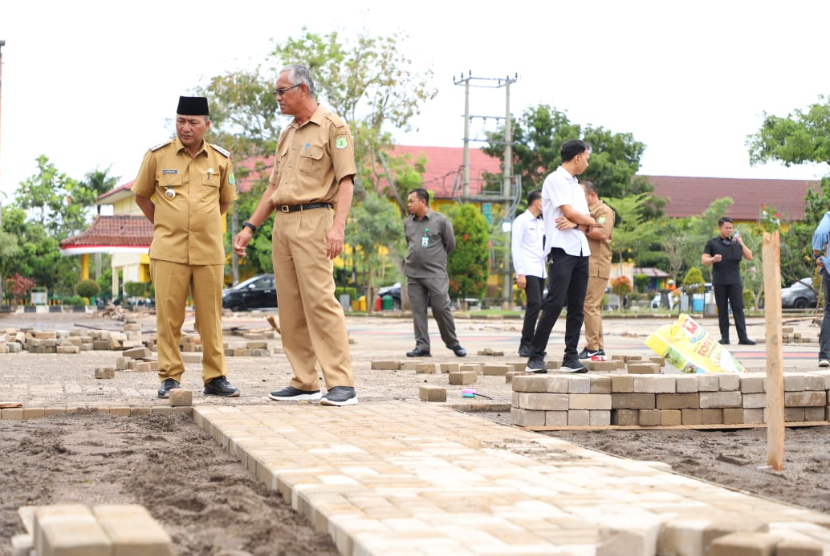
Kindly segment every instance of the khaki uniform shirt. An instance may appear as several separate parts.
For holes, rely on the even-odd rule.
[[[275,189],[270,199],[272,205],[294,205],[319,202],[336,203],[340,182],[343,178],[356,175],[353,143],[348,126],[341,118],[318,105],[311,118],[300,127],[295,120],[283,130],[278,140],[275,163],[269,182]]]
[[[213,265],[225,263],[222,217],[220,213],[220,204],[229,203],[238,198],[229,153],[217,146],[204,142],[198,154],[193,158],[177,137],[169,142],[148,150],[131,190],[137,195],[153,199],[155,207],[154,220],[154,237],[150,250],[151,259],[195,265]]]
[[[610,243],[605,240],[588,239],[591,254],[589,260],[589,276],[595,277],[606,278],[610,278],[610,271],[612,254]],[[595,228],[606,230],[610,239],[613,233],[613,229],[615,221],[615,212],[600,200],[595,204],[589,207],[591,217],[597,222]]]

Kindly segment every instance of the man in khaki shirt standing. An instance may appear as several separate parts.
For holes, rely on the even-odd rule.
[[[340,117],[324,109],[316,100],[313,80],[307,67],[292,65],[280,71],[274,92],[282,113],[294,116],[294,120],[283,130],[278,141],[274,168],[268,185],[256,209],[234,240],[233,249],[241,257],[256,230],[272,212],[276,211],[273,232],[273,260],[284,349],[295,372],[289,387],[270,393],[269,398],[278,401],[320,400],[323,405],[351,405],[357,403],[344,312],[336,299],[332,260],[340,254],[344,245],[346,220],[351,206],[356,171],[352,139],[348,127]],[[322,397],[316,362],[321,365],[328,392]]]
[[[598,198],[595,185],[589,181],[584,181],[580,184],[583,186],[591,217],[595,219],[596,225],[586,234],[590,249],[589,266],[589,278],[584,307],[584,322],[587,345],[579,354],[579,359],[589,359],[595,356],[605,356],[601,311],[602,300],[609,281],[612,253],[610,246],[615,220],[615,212]]]
[[[208,395],[239,396],[240,392],[227,381],[221,328],[222,292],[225,260],[222,216],[237,196],[229,153],[220,147],[205,142],[203,138],[210,125],[207,99],[203,97],[180,97],[176,117],[177,138],[152,148],[146,153],[138,175],[132,187],[138,205],[154,227],[154,236],[150,251],[150,270],[155,289],[157,320],[160,386],[158,392],[159,398],[168,398],[170,390],[179,387],[184,367],[179,347],[187,297],[191,293],[195,306],[195,317],[202,344],[204,393]]]

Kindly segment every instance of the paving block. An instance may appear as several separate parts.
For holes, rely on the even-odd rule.
[[[142,505],[100,505],[93,508],[93,513],[97,519],[98,523],[108,536],[113,545],[115,556],[138,556],[146,554],[151,554],[161,556],[172,556],[174,552],[171,538],[162,527],[149,513]]]
[[[616,361],[589,361],[587,365],[589,370],[597,372],[604,372],[617,370],[620,367]]]
[[[657,554],[684,556],[704,556],[709,553],[710,546],[713,540],[738,530],[752,532],[758,531],[766,532],[766,525],[752,519],[744,519],[737,523],[727,514],[710,514],[684,515],[672,518],[663,523],[658,540],[657,549]]]
[[[823,556],[825,553],[823,546],[820,542],[808,538],[802,539],[786,539],[780,542],[776,546],[776,556]]]
[[[634,393],[655,393],[655,385],[653,376],[634,376]]]
[[[473,371],[481,375],[483,365],[479,364],[461,364],[458,371]],[[545,377],[540,377],[543,378]]]
[[[727,425],[744,424],[743,418],[744,410],[740,408],[727,408],[723,410],[723,423]]]
[[[590,423],[589,417],[590,413],[588,410],[568,410],[568,426],[588,426]]]
[[[664,357],[651,356],[653,357],[649,357],[648,361],[652,363],[656,364],[661,367],[665,366],[666,361]]]
[[[718,424],[723,424],[723,409],[701,409],[701,423],[699,423],[703,425]]]
[[[748,424],[762,424],[765,422],[764,417],[764,409],[743,409],[743,423]]]
[[[805,421],[822,421],[824,420],[826,408],[824,407],[806,407],[805,410]]]
[[[633,516],[617,515],[607,517],[602,520],[597,533],[596,556],[653,556],[656,552],[662,519],[657,516],[645,516],[639,515]]]
[[[177,388],[170,390],[169,395],[170,406],[173,407],[188,406],[192,406],[193,394],[192,390],[180,388]]]
[[[612,393],[634,393],[634,376],[611,376],[612,386]]]
[[[138,372],[151,372],[152,368],[150,363],[148,362],[140,362],[136,364],[135,369]]]
[[[202,362],[202,353],[182,353],[182,358],[184,363],[189,364],[198,364]]]
[[[546,411],[535,411],[515,408],[511,408],[511,420],[512,424],[525,427],[532,426],[545,426],[546,422]]]
[[[95,369],[95,379],[115,379],[115,369],[112,367],[100,367]]]
[[[569,402],[568,410],[606,410],[610,411],[612,408],[612,395],[608,394],[571,394],[568,396]]]
[[[719,387],[719,391],[735,391],[740,390],[740,375],[736,374],[725,373],[718,375]]]
[[[514,377],[512,383],[513,391],[522,392],[535,392],[540,393],[547,392],[548,384],[547,377],[533,374],[535,375],[519,376]],[[461,365],[461,371],[470,370],[474,370],[478,374],[478,369],[466,369],[467,365]]]
[[[545,426],[568,426],[568,411],[545,411]]]
[[[631,409],[613,409],[611,415],[612,424],[620,426],[631,426],[639,424],[639,411]]]
[[[615,409],[655,409],[655,394],[651,393],[612,393],[612,407]]]
[[[590,394],[590,377],[586,376],[568,376],[564,377],[568,382],[568,393],[573,394]]]
[[[656,394],[656,408],[663,410],[688,409],[696,409],[700,408],[700,394],[696,392],[694,393],[672,394]]]
[[[699,392],[698,382],[696,374],[691,376],[676,376],[676,393],[690,393]]]
[[[112,548],[110,541],[87,506],[80,504],[58,504],[33,508],[32,530],[35,552],[40,555],[69,555],[110,556]]]
[[[560,369],[562,365],[562,361],[560,360],[550,360],[546,362],[546,369],[551,370],[555,370]]]
[[[110,340],[93,340],[93,350],[99,351],[100,350],[105,350],[110,351]]]
[[[806,388],[806,378],[804,375],[790,374],[784,374],[784,392],[795,392],[804,391]]]
[[[399,370],[399,361],[395,360],[385,360],[381,361],[371,361],[371,370]]]
[[[23,417],[23,408],[7,408],[0,410],[0,419],[5,420],[21,420]]]
[[[659,394],[662,393],[676,393],[676,377],[660,375],[652,377],[654,384],[654,392]]]
[[[589,410],[589,425],[594,426],[607,426],[611,424],[611,410]]]
[[[448,373],[459,372],[460,368],[460,363],[440,363],[440,373]]]
[[[784,418],[785,422],[801,422],[805,421],[806,414],[805,413],[805,408],[801,407],[785,407]]]
[[[485,364],[483,370],[483,374],[486,376],[503,376],[512,369],[507,365],[499,365]]]
[[[818,375],[807,375],[805,378],[806,383],[805,390],[826,390],[828,389],[825,384],[825,377]]]
[[[123,357],[118,357],[116,360],[116,370],[126,370],[128,367],[129,360],[127,358]]]
[[[436,374],[436,365],[432,363],[417,363],[415,370],[416,374]]]
[[[785,407],[810,407],[827,406],[827,393],[823,390],[819,391],[812,391],[790,392],[785,391],[784,398]]]
[[[772,535],[768,533],[753,533],[739,532],[729,534],[718,538],[713,541],[708,552],[708,556],[774,556],[776,552],[776,546],[782,539],[778,536]]]
[[[479,373],[469,371],[450,372],[448,376],[449,378],[449,384],[454,385],[463,385],[472,384],[476,382]]]
[[[22,419],[32,419],[41,418],[45,416],[45,408],[23,408],[22,415]]]
[[[568,393],[570,390],[570,376],[552,376],[546,378],[547,389],[545,390],[549,393]]]
[[[612,390],[612,381],[611,377],[603,376],[589,376],[590,384],[590,394],[611,394]]]
[[[758,408],[762,409],[766,407],[766,393],[754,393],[748,394],[744,393],[742,397],[742,404],[743,408],[748,409],[754,409]]]
[[[57,354],[76,354],[80,353],[80,348],[77,346],[59,346],[56,348]]]
[[[741,393],[737,391],[729,392],[718,392],[720,391],[711,392],[701,391],[700,396],[700,409],[715,408],[740,408],[742,403],[742,399]]]
[[[519,407],[523,409],[539,411],[563,411],[569,409],[569,395],[563,394],[521,393],[519,397]]]
[[[639,411],[639,426],[659,426],[661,421],[661,411],[656,409],[645,409]]]
[[[700,374],[696,376],[698,383],[698,392],[719,392],[719,374]]]
[[[651,363],[642,363],[639,362],[635,363],[627,363],[627,370],[628,374],[646,374],[651,375],[656,374],[660,374],[660,368],[658,365]]]
[[[660,410],[660,426],[678,426],[682,424],[682,415],[681,410]]]
[[[152,352],[145,347],[139,347],[126,350],[122,353],[123,357],[138,359],[148,358],[152,356]]]
[[[433,402],[445,402],[447,399],[446,389],[442,387],[434,385],[419,385],[419,398],[424,401]]]

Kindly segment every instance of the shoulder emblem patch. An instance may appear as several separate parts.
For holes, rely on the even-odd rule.
[[[222,155],[227,158],[230,158],[231,154],[230,152],[219,146],[214,144],[210,144],[211,147]]]
[[[602,225],[606,222],[606,218],[603,214],[603,216],[600,216],[597,221],[598,223],[598,224]]]
[[[230,185],[234,185],[236,184],[234,172],[232,171],[231,171],[228,178],[228,182]]]
[[[345,149],[348,145],[348,140],[346,136],[340,136],[335,139],[335,145],[337,149]]]
[[[172,138],[171,140],[166,141],[150,148],[151,149],[149,150],[154,152],[169,144],[173,142]]]

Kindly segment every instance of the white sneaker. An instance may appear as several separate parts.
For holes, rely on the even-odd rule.
[[[820,361],[819,359],[819,367],[824,368],[830,367],[830,360],[825,359],[821,359]]]

